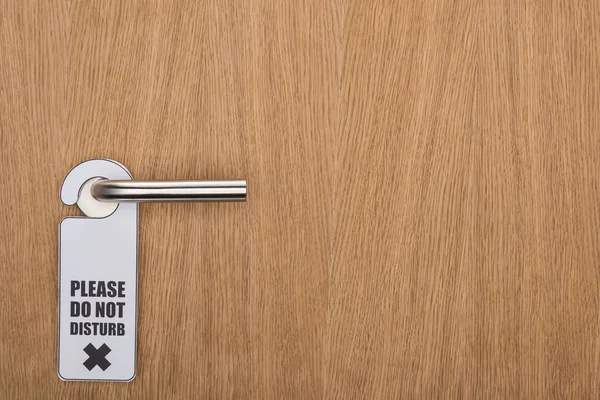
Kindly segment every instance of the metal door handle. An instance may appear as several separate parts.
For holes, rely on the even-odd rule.
[[[245,201],[247,193],[246,180],[208,181],[146,181],[124,180],[111,180],[101,179],[92,184],[91,191],[92,196],[99,201],[108,202],[161,202],[184,201]]]
[[[80,209],[86,216],[94,218],[104,218],[114,213],[120,203],[169,202],[246,201],[247,195],[247,187],[246,180],[227,180],[209,181],[191,180],[157,181],[136,181],[124,166],[116,161],[103,159],[97,159],[87,161],[75,167],[66,177],[61,192],[61,198],[66,205],[77,204]]]

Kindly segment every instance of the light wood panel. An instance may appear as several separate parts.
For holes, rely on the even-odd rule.
[[[331,267],[329,328],[327,342],[330,349],[327,373],[328,390],[332,397],[427,398],[456,396],[460,389],[464,333],[464,284],[471,262],[467,247],[467,234],[471,219],[469,209],[473,196],[470,190],[474,140],[473,123],[473,99],[475,88],[475,46],[477,6],[474,2],[435,1],[381,2],[376,8],[367,2],[356,1],[346,5],[344,15],[340,123],[336,139],[334,256]]]
[[[0,245],[0,344],[0,398],[590,398],[598,396],[600,266],[599,135],[600,5],[593,2],[479,1],[475,0],[279,2],[273,1],[135,1],[114,3],[85,1],[3,2],[0,6],[0,153],[5,180],[0,194],[2,238]],[[138,179],[248,179],[249,196],[246,204],[157,204],[140,206],[138,376],[129,384],[60,382],[56,374],[57,225],[61,218],[78,212],[58,204],[59,184],[73,164],[96,156],[121,160]]]
[[[598,78],[600,33],[598,29],[600,5],[590,2],[518,2],[502,1],[482,7],[478,33],[478,60],[475,109],[475,127],[478,137],[475,166],[472,243],[473,261],[467,287],[470,319],[466,323],[467,343],[463,385],[467,397],[535,398],[596,398],[598,394],[598,334],[600,259],[598,249],[600,217],[598,158],[600,146],[598,107],[600,98]]]
[[[2,206],[0,213],[0,279],[2,286],[0,293],[0,397],[9,399],[49,397],[48,389],[53,388],[55,395],[59,386],[56,375],[57,309],[57,237],[59,213],[58,189],[60,185],[61,166],[59,162],[60,144],[58,133],[63,129],[66,118],[64,73],[66,59],[65,32],[61,27],[67,23],[68,17],[63,7],[51,3],[21,2],[4,2],[0,9],[0,158],[3,181],[0,199]]]

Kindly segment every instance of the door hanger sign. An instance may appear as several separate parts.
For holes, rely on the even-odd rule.
[[[69,381],[131,381],[136,375],[137,301],[137,257],[138,205],[134,203],[118,203],[111,214],[101,218],[79,217],[67,217],[61,221],[59,229],[59,321],[58,374],[61,379]],[[124,166],[112,160],[97,159],[84,162],[72,169],[63,181],[60,200],[67,205],[78,203],[83,186],[92,179],[131,180],[132,176]]]

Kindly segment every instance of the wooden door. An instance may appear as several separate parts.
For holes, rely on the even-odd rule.
[[[600,2],[434,0],[394,1],[122,1],[5,1],[0,6],[0,153],[3,176],[1,192],[0,293],[0,397],[8,399],[167,398],[311,398],[596,398],[599,392],[600,294]],[[61,382],[57,375],[57,226],[62,217],[79,213],[59,202],[59,185],[72,166],[86,159],[107,157],[124,163],[137,179],[248,179],[248,202],[241,204],[156,204],[140,206],[138,372],[132,383]]]

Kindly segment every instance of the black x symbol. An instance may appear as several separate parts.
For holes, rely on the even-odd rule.
[[[106,344],[102,344],[97,350],[95,346],[90,343],[83,349],[89,357],[83,364],[90,372],[97,364],[104,372],[111,364],[106,358],[105,358],[107,354],[111,352],[111,350]]]

